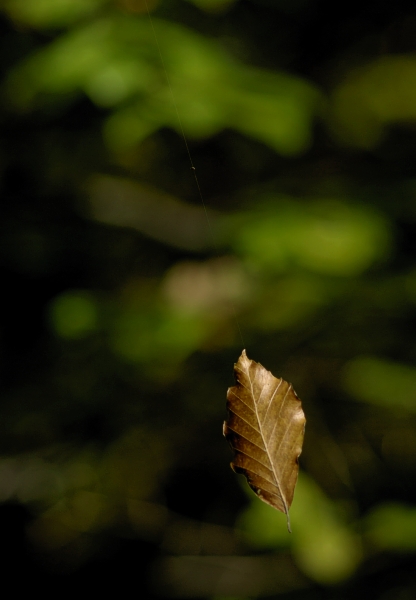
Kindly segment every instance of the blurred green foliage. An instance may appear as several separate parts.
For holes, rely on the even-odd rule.
[[[410,55],[387,55],[372,61],[366,65],[362,65],[357,69],[348,74],[334,92],[331,104],[331,113],[334,131],[345,143],[364,148],[371,148],[380,142],[387,126],[396,122],[412,123],[416,116],[415,108],[416,102],[416,59]]]
[[[414,551],[415,547],[416,517],[414,508],[396,503],[382,504],[371,511],[366,520],[366,534],[373,545],[379,549],[393,550],[404,553]]]
[[[294,531],[293,540],[289,540],[284,528],[276,512],[267,505],[257,502],[253,499],[249,507],[241,516],[238,524],[246,534],[254,547],[270,549],[284,547],[290,543],[295,560],[303,571],[312,578],[325,584],[336,582],[350,576],[354,571],[362,556],[359,538],[353,531],[349,530],[341,512],[328,500],[316,484],[307,478],[306,474],[301,474],[297,486],[297,501],[290,513]]]
[[[88,297],[85,293],[78,293],[73,291],[69,291],[55,298],[50,309],[51,322],[53,327],[57,334],[64,338],[81,338],[88,334],[96,328],[97,322],[97,310],[93,299]]]
[[[31,108],[45,106],[51,93],[64,97],[85,92],[98,107],[117,107],[104,125],[106,139],[111,151],[124,151],[163,126],[173,127],[193,137],[210,136],[229,126],[266,143],[283,154],[297,154],[310,144],[311,120],[318,104],[319,94],[312,86],[293,76],[251,69],[237,62],[217,45],[175,23],[154,19],[134,19],[115,11],[71,30],[24,62],[10,73],[8,87],[9,102],[18,110],[25,111]]]
[[[148,597],[287,598],[414,597],[416,425],[415,316],[416,297],[415,18],[402,5],[372,8],[372,2],[349,5],[355,26],[324,2],[249,0],[7,0],[1,4],[1,166],[2,207],[0,256],[3,276],[2,373],[0,415],[0,511],[11,532],[4,545],[12,549],[18,526],[7,516],[16,506],[26,511],[19,519],[26,540],[11,558],[41,583],[53,574],[61,588],[68,572],[76,587],[86,576],[101,591],[110,581],[140,579]],[[221,435],[226,390],[243,343],[249,356],[292,382],[303,402],[308,422],[300,476],[291,513],[293,536],[287,534],[284,517],[247,492],[228,468],[229,450]]]
[[[15,22],[24,25],[42,29],[59,27],[71,25],[76,22],[97,12],[101,5],[105,4],[107,0],[5,0],[3,3],[3,9],[10,18]]]
[[[359,274],[367,269],[379,258],[386,255],[389,249],[389,230],[388,225],[381,216],[373,211],[338,200],[327,199],[323,201],[310,199],[306,202],[297,202],[295,199],[272,197],[257,218],[252,212],[247,216],[246,223],[240,223],[236,231],[236,247],[252,261],[269,270],[280,272],[289,270],[296,265],[313,272],[330,275],[349,276]]]
[[[382,360],[372,357],[357,357],[345,365],[345,384],[349,392],[359,399],[391,408],[396,411],[403,409],[413,412],[416,408],[416,369],[411,367]]]

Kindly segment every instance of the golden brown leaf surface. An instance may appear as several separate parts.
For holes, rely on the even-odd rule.
[[[286,514],[288,527],[290,532],[289,508],[292,502],[299,469],[298,460],[301,453],[306,420],[301,406],[301,402],[290,384],[280,378],[276,378],[260,364],[248,358],[244,349],[234,369],[236,385],[228,389],[227,396],[228,420],[224,422],[223,433],[235,452],[234,459],[231,466],[235,472],[244,474],[250,486],[260,499]]]

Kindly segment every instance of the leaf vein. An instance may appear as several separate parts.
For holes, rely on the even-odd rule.
[[[260,449],[261,451],[265,452],[265,448],[260,446],[245,436],[228,425],[227,424],[228,429],[240,437],[244,439],[248,442]],[[233,447],[235,450],[234,446]]]
[[[231,413],[240,419],[248,425],[255,431],[256,431],[261,434],[260,430],[257,429],[250,423],[240,415],[234,411],[230,408],[228,408],[229,412]],[[237,431],[236,433],[238,433]]]
[[[243,451],[237,448],[233,447],[236,452],[245,456],[253,460],[267,469],[271,473],[273,473],[272,469],[264,463],[250,455]],[[241,467],[245,469],[247,467]],[[272,480],[271,482],[274,484],[274,483]]]
[[[248,404],[239,396],[234,392],[232,388],[231,387],[230,391],[233,395],[245,405],[250,411],[254,413],[255,412],[253,408]]]

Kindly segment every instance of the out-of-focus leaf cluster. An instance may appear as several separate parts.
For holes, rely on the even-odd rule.
[[[217,45],[175,23],[154,18],[150,24],[147,18],[135,19],[116,11],[82,24],[62,35],[11,72],[7,87],[10,102],[18,111],[26,111],[33,107],[42,107],[51,93],[64,98],[84,92],[98,107],[115,107],[104,126],[104,133],[109,148],[115,152],[124,152],[161,127],[171,127],[197,138],[211,136],[228,126],[260,140],[279,152],[290,155],[303,151],[310,144],[311,120],[318,104],[319,94],[313,86],[293,76],[254,69],[239,63]]]

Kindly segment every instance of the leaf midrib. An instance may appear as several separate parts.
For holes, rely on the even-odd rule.
[[[259,416],[257,405],[255,398],[252,379],[251,379],[249,367],[247,367],[247,376],[250,383],[251,393],[255,410],[257,421],[259,428],[259,432],[262,438],[266,453],[270,463],[275,481],[276,486],[279,492],[280,497],[284,507],[287,518],[289,524],[289,513],[286,500],[282,491],[281,485],[276,473],[275,467],[271,458],[270,454],[268,450],[268,445],[263,434],[263,428]],[[257,370],[255,376],[257,376]],[[264,385],[262,389],[264,389]]]

